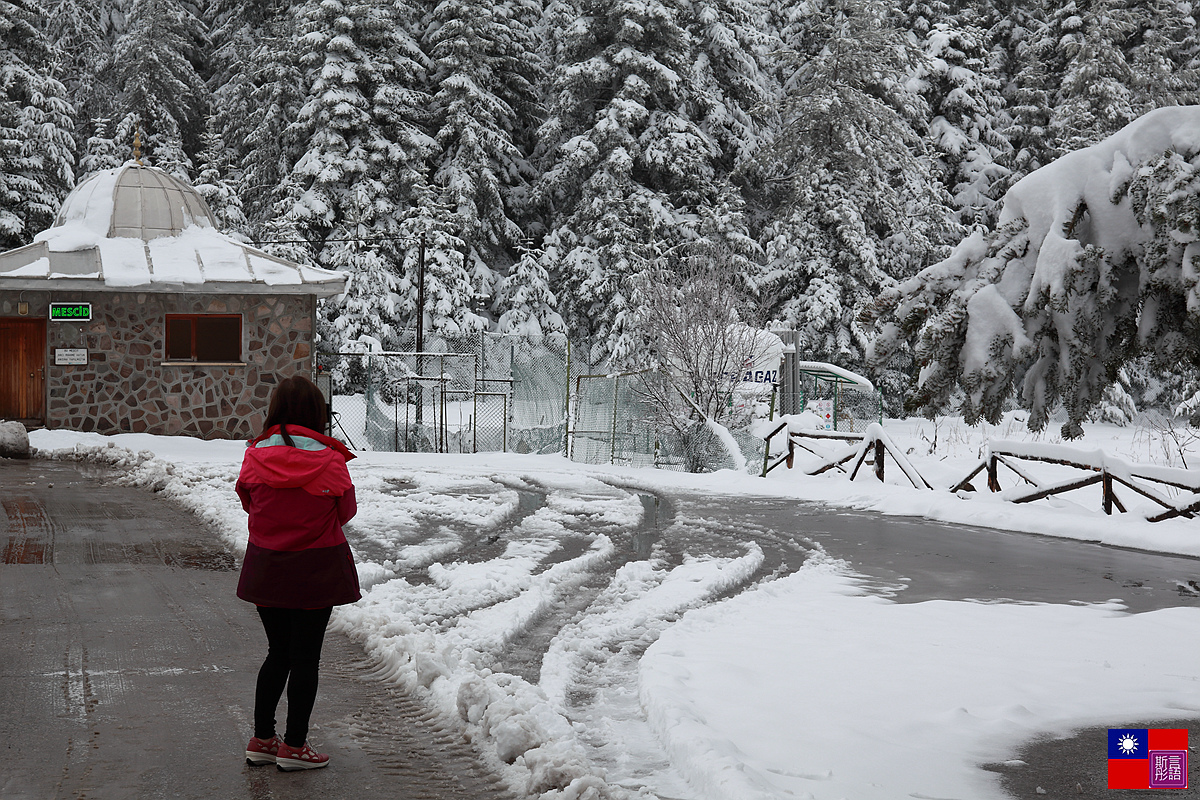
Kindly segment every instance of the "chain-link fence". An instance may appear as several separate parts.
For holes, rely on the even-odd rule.
[[[482,333],[460,336],[426,334],[421,352],[415,350],[415,335],[411,332],[400,338],[400,346],[412,346],[411,350],[365,353],[317,353],[317,381],[332,406],[332,430],[358,449],[415,452],[476,452],[481,451],[566,452],[570,373],[591,368],[586,358],[578,357],[565,336],[516,336]]]
[[[865,392],[853,390],[846,387],[817,385],[817,387],[799,391],[801,399],[801,409],[812,412],[826,421],[829,430],[850,433],[862,433],[871,423],[882,422],[882,395],[878,392]]]
[[[368,450],[442,452],[464,452],[464,438],[474,439],[477,423],[473,412],[478,360],[474,353],[430,352],[382,352],[368,354],[322,353],[317,356],[317,383],[329,401],[333,414],[333,431],[346,438],[351,447]]]
[[[654,421],[657,417],[638,391],[638,373],[613,373],[593,358],[592,350],[559,336],[522,336],[481,333],[461,336],[425,335],[422,352],[417,352],[414,331],[400,338],[401,350],[390,352],[316,354],[317,381],[333,410],[332,430],[355,449],[383,451],[462,453],[489,451],[567,454],[573,461],[692,470],[699,462],[714,468],[734,466],[723,445],[713,434],[697,429],[680,432]],[[879,417],[879,397],[811,382],[789,385],[785,371],[783,384],[797,409],[822,407],[827,400],[838,430],[861,430]],[[761,458],[763,442],[752,435],[749,423],[755,418],[785,412],[783,393],[773,397],[731,398],[729,428],[749,463]]]
[[[643,408],[634,390],[635,374],[584,374],[576,376],[573,402],[569,457],[576,461],[594,464],[620,464],[634,466],[658,465],[659,442],[652,425],[647,424],[648,410]]]

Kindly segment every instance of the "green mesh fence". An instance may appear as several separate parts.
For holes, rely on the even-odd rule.
[[[572,400],[573,412],[570,442],[570,458],[585,463],[642,466],[679,470],[734,468],[735,463],[726,446],[704,425],[697,423],[684,435],[668,424],[657,423],[638,388],[639,375],[635,374],[593,374],[577,376]],[[750,419],[748,415],[734,415],[729,421],[735,428],[730,431],[747,462],[761,461],[764,442],[748,430]]]

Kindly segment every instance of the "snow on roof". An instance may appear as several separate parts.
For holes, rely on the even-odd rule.
[[[797,370],[804,374],[839,383],[843,387],[860,391],[873,393],[875,389],[871,381],[861,375],[829,363],[821,362],[797,361],[796,366]]]
[[[296,293],[328,296],[343,292],[345,276],[339,272],[303,266],[271,255],[236,240],[218,231],[205,201],[191,186],[156,168],[129,162],[121,167],[95,173],[72,190],[51,227],[37,235],[31,245],[0,253],[0,289],[25,289],[94,290],[136,288],[153,292],[216,293]]]

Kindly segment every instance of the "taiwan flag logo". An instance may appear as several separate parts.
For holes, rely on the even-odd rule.
[[[1108,729],[1108,789],[1188,789],[1188,729]]]

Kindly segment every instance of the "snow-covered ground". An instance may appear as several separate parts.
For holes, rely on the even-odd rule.
[[[986,492],[968,496],[912,488],[900,470],[890,470],[886,486],[864,473],[853,483],[833,473],[811,478],[781,467],[765,479],[728,472],[698,475],[575,464],[559,457],[495,454],[460,456],[366,453],[350,464],[361,511],[348,530],[359,556],[364,599],[337,611],[334,622],[380,662],[380,673],[418,694],[461,726],[518,792],[556,798],[643,797],[742,800],[757,798],[998,798],[996,779],[977,765],[1009,759],[1016,747],[1037,735],[1081,727],[1200,715],[1199,608],[1189,606],[1131,615],[1118,597],[1100,604],[942,601],[902,603],[808,540],[804,566],[788,574],[753,579],[765,556],[754,542],[671,560],[658,545],[643,558],[614,561],[614,539],[637,528],[646,510],[637,488],[660,493],[706,493],[748,506],[764,495],[1200,556],[1200,519],[1149,524],[1126,491],[1129,514],[1105,517],[1096,485],[1061,498],[1016,506]],[[153,488],[203,516],[234,551],[245,549],[245,519],[233,491],[242,444],[132,434],[114,437],[41,430],[30,437],[41,454],[103,461],[127,468],[130,481]],[[968,428],[956,419],[889,421],[885,429],[930,484],[948,488],[976,466],[988,438],[1044,442],[1011,417],[999,428]],[[1091,426],[1079,447],[1119,459],[1177,467],[1200,462],[1200,444],[1185,430],[1146,425],[1127,428]],[[566,608],[565,624],[547,634],[537,674],[523,674],[511,651],[524,645],[552,609]],[[1053,481],[1062,467],[1031,464],[1033,477]],[[673,524],[702,530],[705,519],[679,519]],[[526,504],[533,488],[546,499]]]

